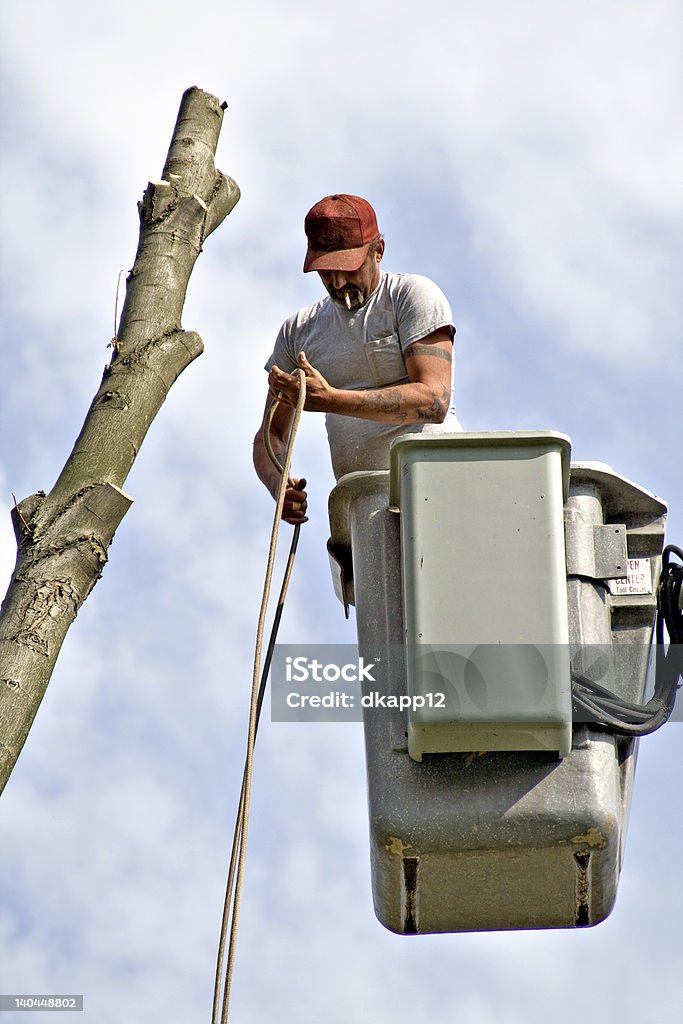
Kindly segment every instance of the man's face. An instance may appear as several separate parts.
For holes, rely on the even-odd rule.
[[[354,271],[318,271],[319,275],[327,291],[334,302],[349,310],[359,309],[379,284],[380,272],[379,266],[384,250],[384,242],[380,241],[377,250],[368,254],[361,267]]]

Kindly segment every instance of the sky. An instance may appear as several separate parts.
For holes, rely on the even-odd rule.
[[[5,0],[0,9],[2,374],[0,387],[0,574],[8,582],[15,554],[9,515],[13,500],[52,486],[72,446],[111,351],[117,279],[134,262],[138,203],[147,182],[160,176],[182,92],[195,84],[228,103],[215,162],[241,185],[242,201],[206,244],[190,284],[182,322],[203,336],[206,352],[179,379],[154,423],[124,488],[136,500],[116,534],[107,569],[70,631],[24,750],[0,802],[0,993],[83,993],[85,1021],[176,1024],[208,1021],[222,899],[244,750],[253,645],[273,504],[251,469],[251,444],[267,391],[263,367],[282,319],[322,293],[316,275],[302,275],[304,214],[321,196],[338,191],[368,196],[386,239],[385,268],[427,274],[446,291],[457,325],[455,392],[458,415],[467,431],[555,429],[571,436],[575,461],[600,460],[669,502],[668,540],[683,545],[683,494],[678,447],[681,402],[680,307],[683,10],[676,0],[516,0],[426,0],[344,4],[130,0],[111,3]],[[683,831],[678,775],[680,726],[672,724],[641,743],[625,860],[615,911],[592,930],[399,937],[382,928],[371,908],[363,738],[359,724],[272,723],[265,717],[259,736],[231,1018],[241,1022],[454,1021],[569,1024],[578,1011],[592,1019],[652,1022],[676,1018]],[[331,470],[320,416],[307,414],[299,434],[293,468],[309,481],[310,508],[281,632],[283,643],[353,643],[355,635],[332,591],[325,549]]]

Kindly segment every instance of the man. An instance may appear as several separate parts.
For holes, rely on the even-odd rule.
[[[269,372],[269,400],[280,399],[271,423],[271,445],[282,462],[300,387],[296,367],[303,369],[306,380],[305,411],[324,412],[335,478],[351,471],[388,469],[390,440],[402,433],[418,432],[444,422],[450,407],[452,342],[455,331],[448,302],[436,284],[419,275],[387,273],[380,268],[385,246],[372,205],[360,197],[342,194],[325,197],[311,209],[304,220],[308,244],[303,272],[317,271],[329,295],[284,321],[266,368]],[[274,497],[279,484],[279,474],[266,454],[262,425],[254,440],[254,464],[259,477]],[[292,524],[306,522],[306,480],[300,479],[287,489],[282,518]],[[445,429],[461,430],[453,413]]]

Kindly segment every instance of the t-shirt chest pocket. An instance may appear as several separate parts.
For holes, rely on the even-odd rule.
[[[398,335],[394,333],[375,339],[367,339],[364,343],[364,348],[374,381],[377,386],[387,385],[403,379],[408,375]]]

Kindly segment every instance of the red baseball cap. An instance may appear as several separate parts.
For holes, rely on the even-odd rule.
[[[371,242],[378,238],[379,232],[375,211],[367,201],[355,195],[335,194],[324,198],[313,206],[305,217],[305,231],[308,241],[308,247],[303,268],[304,272],[324,270],[339,270],[354,271],[360,268],[366,258]]]

